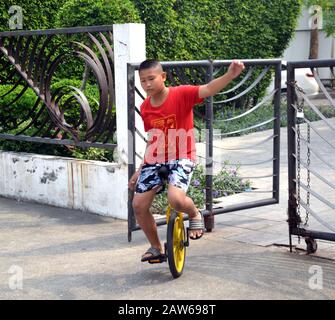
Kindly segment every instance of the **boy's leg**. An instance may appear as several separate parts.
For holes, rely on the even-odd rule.
[[[133,207],[137,221],[141,228],[145,234],[152,247],[156,248],[162,252],[163,252],[161,244],[158,235],[157,230],[157,226],[155,222],[154,218],[149,209],[154,198],[156,193],[155,188],[146,192],[140,193],[135,193],[133,200]],[[150,254],[145,254],[143,258],[147,256],[150,256]]]
[[[183,212],[189,215],[189,219],[192,220],[201,220],[202,218],[192,199],[187,196],[184,190],[173,185],[169,184],[168,189],[168,198],[169,202],[171,205],[175,210]],[[203,234],[203,230],[199,229],[200,230],[190,230],[190,237],[193,238],[199,237]]]

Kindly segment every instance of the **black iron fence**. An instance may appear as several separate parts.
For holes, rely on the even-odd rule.
[[[232,85],[214,97],[207,98],[204,104],[194,108],[195,128],[200,132],[197,147],[197,156],[198,162],[203,163],[206,169],[206,185],[205,192],[206,204],[203,213],[205,217],[205,226],[208,231],[212,230],[214,226],[214,215],[240,210],[279,203],[280,130],[281,114],[280,115],[281,60],[245,60],[246,71]],[[189,84],[197,85],[206,83],[226,72],[231,61],[191,61],[187,62],[162,62],[164,70],[167,74],[167,80],[170,85]],[[128,153],[129,157],[128,174],[130,179],[136,169],[137,164],[142,160],[141,152],[137,150],[138,140],[146,141],[146,137],[136,125],[136,114],[140,114],[139,107],[135,102],[139,97],[142,102],[144,98],[141,89],[135,85],[136,73],[140,64],[128,64],[128,127],[130,140]],[[238,167],[244,175],[241,179],[248,180],[252,187],[248,190],[240,190],[240,194],[249,195],[250,201],[238,197],[233,204],[227,204],[225,195],[230,190],[213,190],[213,176],[220,168],[230,166],[233,172]],[[128,207],[128,240],[131,241],[131,232],[139,229],[132,208],[133,193],[129,190]],[[222,196],[221,203],[213,204],[213,191],[220,191]],[[234,139],[238,136],[254,132],[253,139],[248,138],[243,141]],[[165,216],[156,220],[157,225],[165,225]],[[258,137],[256,133],[267,129],[266,136]],[[228,105],[230,110],[237,111],[230,114],[224,111]],[[265,185],[268,189],[261,189]],[[265,97],[259,100],[260,95]]]
[[[0,32],[0,104],[0,139],[74,146],[114,149],[116,145],[114,135],[116,128],[114,83],[114,62],[112,26],[96,26],[90,27],[71,28],[50,30]],[[76,76],[80,78],[75,81]]]
[[[289,226],[290,248],[292,252],[292,235],[305,238],[308,253],[316,252],[317,246],[315,239],[335,241],[335,168],[334,164],[335,158],[335,101],[334,88],[325,87],[318,74],[325,68],[335,68],[335,59],[330,60],[312,60],[287,63],[287,103],[288,125],[288,160],[289,182],[288,220]],[[309,67],[321,92],[317,96],[322,103],[316,104],[314,99],[306,93],[301,84],[296,79],[295,74],[296,70]]]

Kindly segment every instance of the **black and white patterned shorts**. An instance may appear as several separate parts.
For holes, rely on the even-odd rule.
[[[143,193],[153,189],[153,188],[157,188],[157,194],[163,191],[164,182],[158,174],[158,170],[163,166],[166,166],[169,170],[168,183],[172,185],[182,189],[186,193],[190,182],[192,177],[193,170],[195,166],[194,162],[189,159],[181,159],[177,160],[173,160],[165,163],[155,164],[147,164],[143,165],[142,169],[137,182],[135,192],[138,193]]]

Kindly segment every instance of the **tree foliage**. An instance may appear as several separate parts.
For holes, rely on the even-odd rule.
[[[280,57],[287,46],[294,33],[301,7],[301,0],[276,0],[260,1],[238,0],[220,0],[216,1],[206,0],[166,0],[160,1],[150,0],[146,1],[132,0],[139,11],[142,22],[146,24],[147,36],[147,56],[165,60],[223,59],[238,58],[259,58]]]
[[[23,12],[23,30],[51,29],[55,27],[55,22],[56,14],[58,10],[67,0],[44,0],[42,6],[40,0],[1,0],[0,3],[0,31],[9,31],[9,20],[12,15],[9,12],[10,7],[15,5],[21,7]]]
[[[0,18],[0,30],[8,30],[9,9],[11,5],[20,5],[23,9],[23,29],[42,29],[62,27],[96,25],[131,22],[141,22],[146,24],[147,40],[147,57],[154,57],[164,60],[218,59],[222,58],[227,59],[236,57],[243,58],[256,58],[279,57],[287,46],[294,32],[301,5],[301,0],[264,0],[260,1],[242,0],[158,0],[60,0],[56,2],[52,0],[43,1],[43,6],[39,0],[1,0],[0,5],[0,10],[2,14]],[[323,2],[332,4],[334,0],[314,0],[314,2]],[[329,16],[334,13],[329,10]]]
[[[80,26],[103,25],[110,25],[118,23],[123,23],[140,22],[139,16],[136,9],[131,1],[127,0],[68,0],[59,10],[56,17],[56,27],[73,27]]]

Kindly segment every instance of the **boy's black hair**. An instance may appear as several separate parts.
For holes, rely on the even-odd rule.
[[[148,59],[144,61],[140,64],[139,71],[151,68],[160,67],[161,67],[161,65],[159,61],[155,59]]]

